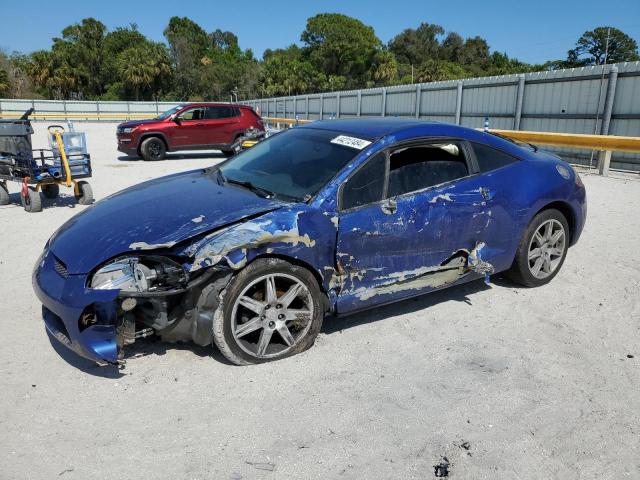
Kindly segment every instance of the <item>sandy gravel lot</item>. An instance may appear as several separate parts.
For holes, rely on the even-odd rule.
[[[589,219],[580,243],[570,251],[562,271],[550,285],[536,289],[517,288],[498,278],[488,287],[481,281],[344,319],[327,319],[314,349],[284,361],[253,367],[232,367],[212,348],[149,342],[135,346],[142,356],[128,361],[125,371],[97,367],[50,343],[40,318],[40,306],[31,288],[31,269],[46,240],[59,225],[82,209],[67,195],[38,214],[28,214],[15,204],[0,208],[0,265],[2,345],[0,349],[0,479],[34,479],[425,479],[434,478],[434,466],[448,457],[451,479],[640,479],[640,221],[640,178],[584,176],[589,200]],[[156,163],[122,160],[115,148],[115,124],[76,124],[87,132],[94,165],[93,190],[98,199],[144,179],[211,164],[217,154],[197,154]],[[38,122],[34,147],[45,146],[44,125]],[[12,199],[19,202],[14,183]]]

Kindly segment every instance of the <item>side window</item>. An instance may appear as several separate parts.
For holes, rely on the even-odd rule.
[[[195,108],[189,109],[185,111],[180,114],[180,119],[185,121],[196,120],[202,120],[204,117],[205,108],[201,107],[197,107]]]
[[[351,177],[347,181],[342,190],[341,206],[341,210],[344,210],[371,203],[376,202],[382,199],[385,181],[386,165],[386,154],[383,152],[374,156]]]
[[[240,115],[239,109],[231,107],[216,106],[214,107],[207,107],[206,115],[206,119],[218,119],[231,118]]]
[[[430,187],[468,176],[468,168],[462,147],[458,143],[452,142],[425,144],[401,148],[392,152],[390,156],[390,162],[388,192],[388,197],[396,196]]]
[[[482,173],[494,170],[500,168],[518,161],[517,159],[509,155],[491,147],[477,143],[473,143],[473,148],[475,153],[479,168]]]

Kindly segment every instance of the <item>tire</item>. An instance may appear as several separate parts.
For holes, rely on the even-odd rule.
[[[20,195],[22,205],[25,211],[32,213],[40,212],[42,210],[41,197],[40,192],[36,191],[33,187],[29,187],[26,196]]]
[[[142,143],[140,147],[140,151],[142,158],[146,161],[156,161],[163,160],[165,157],[167,148],[163,140],[157,137],[147,137]]]
[[[565,260],[570,240],[570,232],[567,220],[561,212],[555,209],[547,209],[537,214],[532,220],[524,233],[515,255],[514,261],[511,267],[506,273],[507,278],[518,284],[528,287],[536,287],[549,283],[559,272]],[[550,238],[546,229],[551,225]]]
[[[0,182],[0,205],[8,205],[10,202],[10,196],[5,182]]]
[[[236,144],[241,137],[243,135],[237,135],[231,145],[235,147],[228,149],[223,149],[221,150],[224,156],[232,156],[236,154],[241,150],[240,145]]]
[[[94,201],[93,193],[90,184],[85,181],[79,181],[77,183],[78,195],[74,191],[74,195],[78,203],[82,205],[91,205]]]
[[[321,291],[313,274],[304,268],[279,259],[267,258],[254,261],[232,278],[229,284],[221,294],[220,303],[214,315],[213,324],[213,333],[214,343],[228,360],[237,365],[249,365],[282,359],[302,352],[312,346],[321,328],[324,315],[324,304]],[[273,293],[269,296],[269,283]],[[273,278],[272,284],[267,278]]]
[[[57,184],[47,184],[42,187],[42,192],[46,198],[50,199],[54,199],[58,197],[59,195],[59,185]]]

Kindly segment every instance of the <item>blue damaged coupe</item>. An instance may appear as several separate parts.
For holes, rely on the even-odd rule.
[[[100,363],[123,364],[128,346],[144,336],[157,335],[166,342],[191,341],[203,346],[213,344],[233,363],[242,365],[273,361],[304,351],[313,344],[326,314],[346,315],[462,283],[504,272],[513,281],[532,288],[549,282],[561,269],[569,247],[577,242],[587,217],[585,188],[576,172],[560,158],[529,145],[519,144],[493,134],[452,125],[398,119],[322,120],[278,134],[218,165],[148,181],[108,197],[73,217],[50,238],[34,269],[33,282],[48,333],[78,354]]]

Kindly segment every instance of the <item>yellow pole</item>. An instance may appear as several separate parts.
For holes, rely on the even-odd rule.
[[[66,187],[70,187],[72,184],[72,180],[70,170],[61,134],[65,131],[60,127],[49,127],[48,132],[53,135],[54,135],[60,154],[66,177],[65,182]]]

